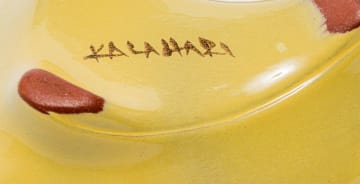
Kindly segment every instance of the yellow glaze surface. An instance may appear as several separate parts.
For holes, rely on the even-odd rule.
[[[259,184],[301,184],[313,183],[356,184],[360,182],[360,75],[359,30],[341,34],[329,34],[323,25],[324,19],[311,1],[296,0],[270,1],[249,3],[196,0],[141,0],[124,1],[46,0],[10,1],[0,0],[0,38],[2,45],[0,52],[1,81],[0,108],[0,183],[56,183],[88,184],[93,183],[147,183],[236,184],[240,183]],[[98,114],[64,115],[52,114],[48,117],[34,110],[21,100],[17,93],[17,83],[22,74],[30,68],[41,68],[52,72],[106,99],[105,110]],[[199,36],[211,40],[217,44],[213,51],[223,52],[219,42],[226,44],[231,50],[235,57],[228,54],[202,57],[191,51],[188,56],[182,49],[182,56],[176,53],[169,57],[162,56],[161,38],[169,41],[171,36],[182,47],[187,40],[204,53],[198,40]],[[107,44],[111,41],[127,55],[113,58],[83,59],[91,53],[89,46],[105,45],[101,53],[108,53]],[[127,46],[127,41],[132,42],[137,50],[143,50],[143,42],[149,42],[160,54],[150,53],[149,59],[143,54],[132,55]]]

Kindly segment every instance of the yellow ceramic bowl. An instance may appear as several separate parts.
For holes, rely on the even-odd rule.
[[[0,59],[0,180],[0,184],[83,183],[166,184],[171,183],[188,184],[305,184],[314,183],[355,184],[360,182],[360,29],[342,34],[331,34],[327,32],[322,14],[312,1],[296,0],[274,0],[250,2],[193,0],[105,0],[101,1],[69,0],[0,0],[0,38],[1,42]],[[96,114],[84,114],[66,115],[54,113],[47,115],[38,112],[23,102],[17,93],[18,82],[23,73],[32,68],[44,69],[105,98],[106,102],[103,112]]]

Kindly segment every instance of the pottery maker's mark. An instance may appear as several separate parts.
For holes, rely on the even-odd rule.
[[[198,39],[199,43],[203,50],[198,49],[192,42],[188,41],[187,40],[181,48],[178,43],[174,38],[170,38],[168,42],[164,39],[161,39],[162,51],[162,56],[169,57],[176,53],[180,56],[183,56],[183,52],[184,50],[187,56],[191,52],[192,52],[202,57],[208,56],[212,57],[215,55],[228,55],[232,57],[235,57],[233,53],[228,45],[222,42],[219,43],[221,48],[222,52],[214,51],[216,47],[216,43],[210,40],[200,37]],[[118,57],[124,56],[125,58],[130,56],[115,46],[115,45],[112,41],[108,43],[108,53],[103,53],[104,45],[103,43],[97,50],[92,44],[90,47],[91,54],[83,58],[86,60],[90,59],[94,59],[98,62],[100,58],[108,58],[112,59]],[[135,49],[135,45],[131,42],[127,41],[126,45],[127,45],[128,50],[132,55],[144,54],[146,58],[149,58],[151,53],[157,55],[161,54],[148,42],[144,42],[144,50],[139,50]]]

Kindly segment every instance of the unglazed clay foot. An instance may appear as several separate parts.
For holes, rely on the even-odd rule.
[[[95,95],[60,78],[46,71],[39,69],[33,69],[24,74],[20,82],[18,91],[21,97],[30,105],[34,108],[46,114],[51,111],[62,114],[83,113],[96,113],[102,111],[104,103],[104,99]]]

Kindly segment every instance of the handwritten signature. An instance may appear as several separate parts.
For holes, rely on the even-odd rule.
[[[229,46],[223,42],[219,42],[220,47],[221,51],[215,51],[217,48],[217,44],[213,41],[200,37],[198,39],[200,45],[202,49],[201,50],[197,47],[191,42],[187,41],[180,47],[178,43],[174,38],[170,38],[169,40],[161,39],[162,51],[161,55],[165,57],[171,57],[175,53],[181,56],[185,54],[188,55],[192,52],[202,57],[206,57],[207,56],[212,57],[216,55],[228,55],[232,57],[235,57]],[[120,49],[115,45],[113,41],[110,41],[107,45],[107,53],[104,49],[104,44],[101,44],[99,48],[95,48],[92,44],[90,47],[91,54],[84,57],[84,60],[95,59],[98,63],[100,58],[108,58],[112,59],[118,57],[127,57],[131,56]],[[126,45],[128,50],[132,55],[144,54],[146,58],[149,58],[152,53],[160,56],[160,54],[149,42],[144,42],[144,50],[139,50],[135,49],[135,45],[131,42],[127,41]]]

